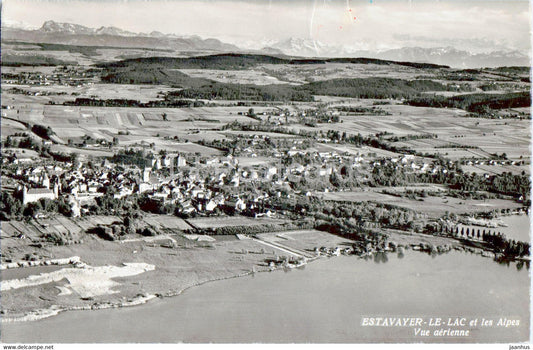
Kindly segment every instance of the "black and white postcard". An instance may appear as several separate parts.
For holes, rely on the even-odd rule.
[[[503,349],[526,349],[530,341],[531,75],[531,13],[529,1],[453,0],[199,0],[3,0],[1,11],[1,329],[0,340],[21,350],[38,343],[46,350],[53,344],[213,343],[308,344],[504,343]]]

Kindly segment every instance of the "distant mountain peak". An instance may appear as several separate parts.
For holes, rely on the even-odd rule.
[[[132,32],[126,31],[117,27],[111,26],[102,26],[96,29],[77,24],[61,22],[56,22],[52,20],[49,20],[44,22],[39,31],[47,33],[60,33],[78,35],[102,35],[125,36],[129,37],[134,36],[138,36],[139,34]]]
[[[116,27],[111,26],[107,27],[101,26],[103,27],[97,28],[99,29],[94,30],[94,34],[99,35],[108,35],[127,36],[136,36],[137,34],[132,32],[126,31]]]
[[[530,65],[529,57],[521,52],[512,50],[506,51],[498,51],[482,53],[474,53],[467,51],[458,49],[452,46],[432,47],[403,47],[401,48],[372,51],[357,49],[357,44],[353,47],[338,45],[332,45],[326,44],[310,39],[294,38],[292,37],[287,39],[266,45],[261,51],[268,53],[275,52],[280,52],[286,55],[292,56],[315,57],[363,57],[397,61],[403,61],[419,63],[430,63],[462,68],[491,67],[517,65],[517,66]]]
[[[220,52],[239,51],[240,49],[234,45],[225,43],[217,39],[203,39],[197,35],[187,36],[179,36],[171,34],[164,34],[160,32],[154,31],[149,34],[143,33],[134,33],[112,26],[102,26],[96,29],[77,24],[57,22],[48,19],[39,29],[27,29],[12,27],[3,23],[2,32],[2,39],[19,41],[90,46],[104,46],[127,47],[158,49],[166,49],[184,51],[209,51]]]
[[[529,57],[517,51],[498,51],[482,53],[474,53],[449,46],[443,47],[424,48],[418,47],[406,47],[397,49],[393,49],[377,53],[376,58],[399,61],[422,62],[447,65],[452,67],[461,68],[495,67],[504,66],[526,66],[530,65]]]
[[[43,23],[43,24],[39,30],[43,32],[51,33],[58,32],[62,33],[79,34],[93,34],[94,30],[90,28],[78,24],[68,23],[61,23],[50,20]]]
[[[148,35],[152,37],[166,37],[170,35],[168,35],[158,31],[153,31],[148,34]]]
[[[14,28],[26,30],[32,30],[37,29],[36,27],[25,22],[16,20],[11,20],[7,18],[2,18],[2,24],[1,22],[2,27]]]

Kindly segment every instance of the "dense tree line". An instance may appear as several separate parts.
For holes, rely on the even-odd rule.
[[[491,233],[487,233],[483,232],[482,239],[486,242],[492,245],[498,252],[502,253],[507,256],[516,256],[520,257],[525,256],[529,256],[530,252],[530,242],[525,242],[506,239],[503,235],[499,234]]]
[[[45,126],[38,124],[36,124],[31,127],[32,132],[45,139],[50,139],[51,136],[55,135],[55,131],[54,133],[50,126]]]
[[[122,68],[151,69],[155,68],[176,69],[220,69],[224,70],[247,69],[262,64],[293,64],[297,65],[312,64],[324,64],[328,62],[335,63],[362,64],[367,64],[390,65],[394,64],[418,68],[428,69],[449,68],[448,66],[425,63],[401,62],[377,59],[373,58],[346,58],[306,59],[297,59],[283,58],[265,55],[253,54],[224,53],[220,54],[190,57],[152,57],[128,59],[116,62],[104,63],[97,65],[105,69]]]
[[[430,91],[447,91],[448,87],[440,83],[429,80],[407,80],[387,78],[353,78],[349,79],[335,79],[310,83],[299,86],[285,85],[264,85],[236,84],[213,82],[197,87],[172,92],[168,95],[182,98],[203,99],[244,100],[273,101],[313,101],[313,95],[327,95],[360,98],[373,98],[377,99],[396,98],[406,98],[416,96],[423,92]]]
[[[458,169],[456,164],[441,164],[447,172],[440,171],[435,174],[429,173],[417,173],[396,167],[396,164],[386,163],[379,166],[374,167],[371,180],[371,185],[376,186],[402,186],[411,183],[434,183],[447,185],[453,190],[459,190],[462,192],[471,192],[484,191],[517,197],[522,196],[525,202],[529,197],[531,183],[530,178],[524,174],[514,174],[507,172],[486,177],[475,173],[470,174],[465,173]]]
[[[220,54],[190,57],[152,57],[128,59],[116,62],[104,63],[97,65],[105,69],[122,68],[134,68],[138,70],[156,69],[218,69],[225,70],[246,69],[261,64],[286,64],[291,62],[291,60],[264,55],[240,54],[232,53]]]
[[[315,82],[300,86],[301,90],[307,91],[314,95],[326,95],[348,97],[374,99],[385,99],[392,98],[396,99],[412,97],[422,92],[433,91],[447,91],[446,85],[429,80],[408,80],[389,78],[341,78]]]
[[[11,136],[7,136],[5,141],[4,142],[4,147],[7,148],[12,148],[10,147],[17,148],[32,149],[37,151],[38,152],[39,152],[41,148],[41,144],[30,137],[26,134],[26,136],[20,137],[22,138]]]
[[[210,229],[205,229],[197,230],[196,232],[204,234],[227,235],[231,235],[242,234],[251,235],[260,233],[271,232],[277,232],[290,230],[305,229],[309,229],[313,228],[313,223],[308,221],[301,221],[296,223],[270,224],[242,225],[238,226],[226,226],[218,227]]]
[[[451,97],[439,96],[432,96],[428,95],[420,97],[412,98],[404,103],[415,106],[442,108],[456,108],[463,109],[470,112],[477,113],[485,113],[490,112],[491,109],[504,109],[522,107],[529,107],[531,104],[531,99],[529,91],[527,92],[496,94],[473,94],[459,95]]]
[[[334,108],[338,111],[345,113],[349,115],[391,115],[393,114],[380,108],[374,107],[369,108],[365,107],[343,106],[338,106]]]
[[[114,163],[119,164],[137,165],[141,169],[146,166],[149,166],[149,162],[153,156],[149,154],[146,154],[143,150],[129,149],[121,149],[112,156],[109,160]]]
[[[67,101],[63,103],[64,105],[81,106],[111,107],[125,107],[148,108],[181,108],[200,107],[205,106],[205,103],[201,101],[196,101],[176,99],[168,100],[155,100],[144,103],[137,100],[125,99],[109,99],[77,98],[73,101]]]
[[[410,229],[421,230],[421,226],[416,223],[424,216],[411,210],[384,204],[371,202],[356,202],[324,201],[316,197],[301,196],[294,200],[286,198],[274,198],[266,207],[271,207],[276,210],[285,210],[306,217],[312,217],[317,221],[317,225],[327,223],[337,226],[338,231],[337,233],[353,231],[357,228],[362,229],[385,227],[405,230]]]
[[[425,133],[427,134],[411,134],[400,136],[393,136],[386,138],[387,141],[392,142],[400,142],[413,140],[428,139],[433,139],[438,138],[438,134],[429,134]]]

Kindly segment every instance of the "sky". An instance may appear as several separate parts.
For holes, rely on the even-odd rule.
[[[530,5],[528,0],[508,0],[504,1],[484,0],[361,0],[357,1],[337,0],[151,0],[2,0],[2,25],[16,24],[37,28],[46,20],[75,23],[90,27],[113,26],[135,32],[146,32],[157,31],[182,35],[198,35],[203,38],[214,38],[243,47],[258,48],[277,41],[293,38],[311,39],[327,45],[339,45],[360,50],[381,50],[404,47],[443,47],[450,46],[475,52],[482,52],[518,50],[524,53],[530,53],[531,41],[530,31],[531,21]]]

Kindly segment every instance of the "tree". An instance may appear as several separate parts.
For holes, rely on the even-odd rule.
[[[15,198],[13,194],[2,190],[1,194],[0,209],[0,213],[2,213],[2,221],[4,218],[7,219],[16,218],[22,214],[22,202],[16,198]]]
[[[5,147],[8,148],[13,146],[12,136],[11,138],[11,136],[7,136],[5,143]]]
[[[40,204],[40,205],[43,211],[49,213],[57,212],[58,208],[58,203],[54,200],[53,200],[46,198],[42,198],[39,200]]]
[[[59,199],[57,205],[57,211],[65,216],[72,216],[72,210],[70,204],[65,201],[67,200],[63,197]]]

